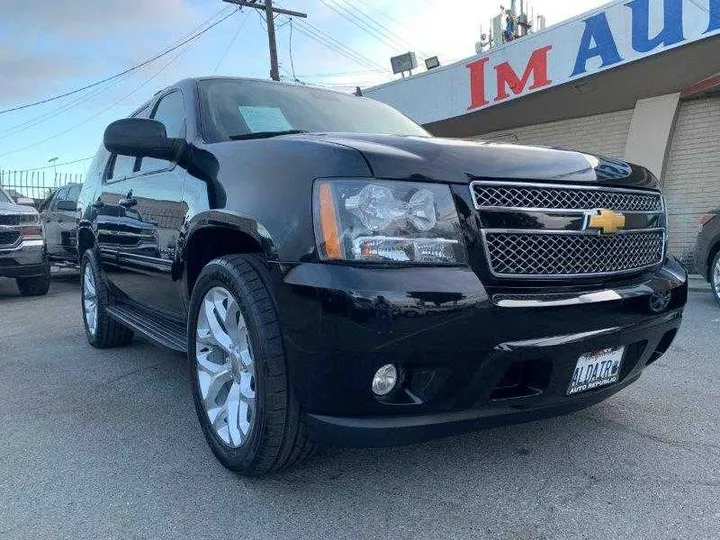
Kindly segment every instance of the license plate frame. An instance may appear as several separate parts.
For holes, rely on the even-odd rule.
[[[583,354],[579,357],[576,363],[566,392],[566,396],[572,396],[614,384],[618,382],[626,348],[622,347],[607,348]]]

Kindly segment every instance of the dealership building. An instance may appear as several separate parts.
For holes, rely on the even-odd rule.
[[[362,91],[367,96],[388,103],[439,136],[569,148],[620,158],[646,166],[663,181],[670,218],[670,251],[689,262],[697,233],[698,218],[707,211],[720,206],[720,0],[621,0],[539,32],[486,51],[466,60],[401,79]]]

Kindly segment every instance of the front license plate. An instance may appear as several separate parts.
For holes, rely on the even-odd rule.
[[[571,395],[576,394],[611,384],[616,383],[619,379],[621,364],[625,348],[616,349],[606,349],[582,355],[578,360],[569,386],[567,391],[567,395]]]

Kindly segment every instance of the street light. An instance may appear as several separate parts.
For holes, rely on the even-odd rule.
[[[56,166],[57,168],[56,162],[60,159],[56,156],[48,160],[48,163],[52,163],[54,172],[54,179],[55,187],[57,187],[57,173]]]

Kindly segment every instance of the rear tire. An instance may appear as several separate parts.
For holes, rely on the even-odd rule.
[[[109,304],[109,291],[102,277],[97,259],[92,250],[87,250],[83,256],[81,264],[81,302],[84,326],[89,344],[96,348],[111,348],[129,345],[133,338],[133,332],[117,321],[109,317],[106,309]]]
[[[192,293],[188,331],[188,352],[195,408],[205,437],[215,456],[226,468],[247,476],[258,476],[279,470],[308,457],[315,451],[315,445],[307,439],[303,412],[291,389],[276,306],[264,260],[256,255],[232,255],[213,260],[202,270]],[[241,403],[233,408],[231,396]]]
[[[711,283],[713,292],[716,301],[720,306],[720,250],[715,256],[713,260],[712,266],[710,272]]]
[[[49,290],[51,281],[50,271],[50,267],[48,264],[43,275],[29,278],[17,278],[16,281],[20,294],[25,297],[34,296],[42,296],[47,294]]]

